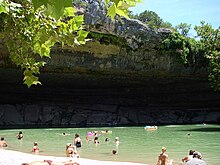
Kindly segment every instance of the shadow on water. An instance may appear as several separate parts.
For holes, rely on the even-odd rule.
[[[220,132],[220,128],[212,128],[208,127],[210,128],[203,127],[201,128],[196,128],[190,129],[180,130],[183,131],[191,131],[204,132]]]

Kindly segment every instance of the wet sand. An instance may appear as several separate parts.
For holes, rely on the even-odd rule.
[[[36,161],[52,160],[54,162],[62,162],[70,160],[70,158],[62,157],[46,156],[30,154],[4,149],[0,149],[0,165],[20,165],[23,163],[28,163]],[[146,164],[135,163],[125,162],[120,162],[104,161],[90,160],[92,159],[76,158],[78,159],[73,159],[75,160],[81,165],[148,165]]]

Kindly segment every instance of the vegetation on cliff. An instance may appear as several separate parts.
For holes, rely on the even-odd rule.
[[[154,29],[164,28],[168,28],[173,30],[173,32],[166,36],[163,42],[162,48],[169,50],[175,50],[179,55],[178,57],[180,62],[186,67],[190,67],[194,72],[198,68],[205,67],[203,68],[208,68],[209,73],[209,77],[210,83],[214,90],[220,90],[220,27],[214,30],[211,25],[201,21],[201,25],[195,26],[194,29],[198,35],[194,37],[190,37],[189,33],[191,26],[186,23],[182,23],[178,25],[174,28],[169,22],[164,22],[155,12],[147,10],[139,14],[134,15],[133,16],[131,12],[129,17],[137,19],[148,25],[150,27]]]
[[[150,27],[154,29],[163,28],[168,28],[173,29],[172,24],[168,22],[166,22],[158,16],[158,14],[152,11],[149,11],[147,10],[139,14],[134,15],[131,13],[129,14],[130,18],[138,19],[139,20],[146,24]]]
[[[191,67],[195,72],[197,68],[206,67],[208,68],[209,76],[209,80],[212,88],[217,91],[220,90],[220,27],[217,29],[213,29],[211,25],[206,23],[203,21],[201,21],[201,25],[195,26],[194,28],[197,33],[197,36],[193,38],[194,37],[189,37],[188,33],[190,29],[190,25],[188,25],[185,23],[180,24],[176,27],[177,31],[176,31],[171,34],[163,41],[165,50],[166,49],[173,49],[177,51],[179,53],[181,61],[185,66],[186,67]]]

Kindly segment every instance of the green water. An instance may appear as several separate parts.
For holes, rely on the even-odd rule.
[[[145,163],[151,165],[156,165],[157,157],[161,151],[161,147],[165,146],[170,159],[175,159],[175,165],[182,165],[181,158],[187,155],[189,150],[193,149],[201,152],[205,161],[210,165],[219,165],[220,163],[219,159],[220,139],[220,125],[170,125],[168,126],[161,126],[155,131],[148,131],[144,130],[144,127],[125,127],[81,128],[71,128],[25,129],[20,129],[0,130],[0,136],[5,138],[9,145],[7,149],[25,152],[26,153],[31,153],[33,142],[38,141],[41,155],[65,156],[65,147],[66,143],[72,143],[73,139],[75,133],[79,133],[83,141],[83,146],[78,151],[82,158],[86,158],[100,160],[123,161],[130,162]],[[91,142],[86,143],[85,139],[87,132],[96,130],[100,131],[105,129],[111,130],[113,134],[103,135],[99,137],[100,144],[97,145]],[[111,151],[117,147],[114,142],[114,137],[119,137],[120,143],[118,147],[119,154],[112,156]],[[22,131],[24,136],[23,140],[16,140],[16,134],[20,131]],[[71,134],[68,136],[62,136],[63,131]],[[109,143],[103,142],[106,137],[110,139]]]

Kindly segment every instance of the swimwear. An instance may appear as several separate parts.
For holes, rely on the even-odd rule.
[[[39,151],[39,148],[36,146],[33,147],[33,152]]]
[[[76,147],[81,147],[81,142],[76,142],[75,146],[76,144]]]

